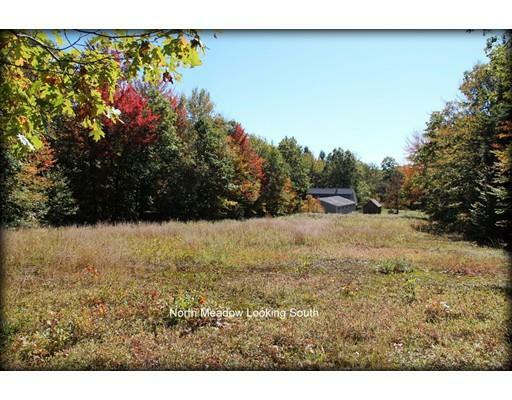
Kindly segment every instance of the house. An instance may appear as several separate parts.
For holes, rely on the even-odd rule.
[[[380,214],[382,209],[381,205],[377,200],[373,199],[369,199],[364,205],[362,208],[364,214]]]
[[[347,214],[352,212],[356,210],[356,204],[354,201],[341,196],[330,196],[328,197],[322,197],[318,198],[326,213],[332,213]]]
[[[328,197],[336,196],[340,196],[347,199],[353,201],[357,206],[357,198],[354,189],[350,188],[311,188],[310,188],[307,193],[318,199]]]

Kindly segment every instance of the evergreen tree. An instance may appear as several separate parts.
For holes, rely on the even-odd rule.
[[[416,179],[425,195],[425,208],[434,224],[441,229],[463,233],[467,236],[482,242],[494,242],[502,240],[510,233],[510,159],[512,138],[511,123],[512,59],[510,53],[510,34],[507,33],[502,43],[495,37],[490,39],[487,51],[490,63],[478,65],[465,74],[463,82],[460,88],[462,95],[460,100],[450,103],[440,112],[433,113],[427,125],[422,142],[414,151],[411,158],[417,171]]]
[[[210,119],[198,119],[193,128],[196,133],[196,140],[194,144],[193,160],[188,166],[181,186],[175,189],[182,192],[183,205],[179,216],[186,219],[216,219],[230,216],[238,205],[234,199],[235,186],[233,183],[235,171],[233,159],[229,157],[226,139],[227,131],[225,127],[219,127]]]
[[[47,203],[48,205],[47,213],[45,219],[48,224],[56,226],[66,225],[75,222],[76,214],[78,210],[77,203],[70,188],[69,180],[66,177],[60,168],[52,168],[48,175],[50,182],[48,189]]]

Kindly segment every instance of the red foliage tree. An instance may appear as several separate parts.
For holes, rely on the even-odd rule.
[[[103,122],[106,132],[110,136],[109,140],[102,141],[98,142],[108,144],[114,137],[118,137],[125,144],[131,143],[135,145],[145,145],[154,143],[157,139],[157,129],[159,116],[153,113],[149,107],[147,99],[137,92],[133,86],[127,84],[119,87],[114,98],[113,107],[121,112],[119,116],[121,121],[115,122],[106,118]]]
[[[240,194],[244,201],[252,204],[257,200],[260,194],[262,183],[264,179],[263,164],[263,159],[252,149],[249,137],[241,125],[237,123],[229,135],[228,140],[231,148],[235,156],[235,165],[237,172],[237,177]]]
[[[159,123],[160,117],[151,111],[148,99],[131,85],[124,83],[118,87],[110,106],[113,112],[119,112],[118,121],[114,122],[106,118],[102,121],[105,137],[97,142],[83,133],[85,128],[76,121],[70,121],[65,125],[67,131],[60,135],[57,145],[59,163],[64,166],[80,208],[80,219],[87,222],[95,222],[99,220],[119,220],[139,218],[148,207],[146,203],[153,189],[154,161],[154,152],[159,141]]]
[[[239,147],[240,153],[246,161],[249,167],[252,172],[260,181],[263,180],[264,175],[263,170],[263,159],[252,149],[249,137],[241,125],[237,123],[234,128],[230,135],[231,141]]]
[[[401,189],[402,192],[403,202],[404,205],[410,208],[415,208],[419,207],[421,200],[425,194],[417,181],[421,173],[421,167],[413,164],[407,164],[400,167],[400,171],[403,177],[403,181]]]
[[[186,108],[186,101],[185,97],[179,97],[173,94],[170,99],[171,105],[176,113],[177,116],[176,123],[177,134],[183,137],[189,126],[189,121]]]

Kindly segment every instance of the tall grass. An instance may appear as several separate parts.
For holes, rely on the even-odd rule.
[[[373,369],[506,368],[510,344],[507,338],[508,309],[510,296],[508,259],[503,251],[430,234],[417,229],[422,220],[392,215],[349,215],[306,214],[287,217],[231,221],[152,224],[148,223],[31,229],[4,232],[5,260],[4,308],[4,367],[22,369],[121,369],[126,368],[187,369]],[[317,309],[320,315],[312,318],[260,319],[238,318],[183,318],[169,323],[169,306],[245,309]]]

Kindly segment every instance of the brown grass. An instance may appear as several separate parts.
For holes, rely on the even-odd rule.
[[[314,214],[281,218],[238,221],[151,224],[35,229],[5,232],[4,336],[6,340],[2,363],[9,369],[501,369],[509,367],[510,333],[507,329],[510,295],[508,259],[503,251],[431,235],[413,228],[420,220],[393,215],[354,215],[341,216]],[[255,310],[265,308],[279,310],[315,308],[320,315],[308,318],[169,318],[169,307]]]

